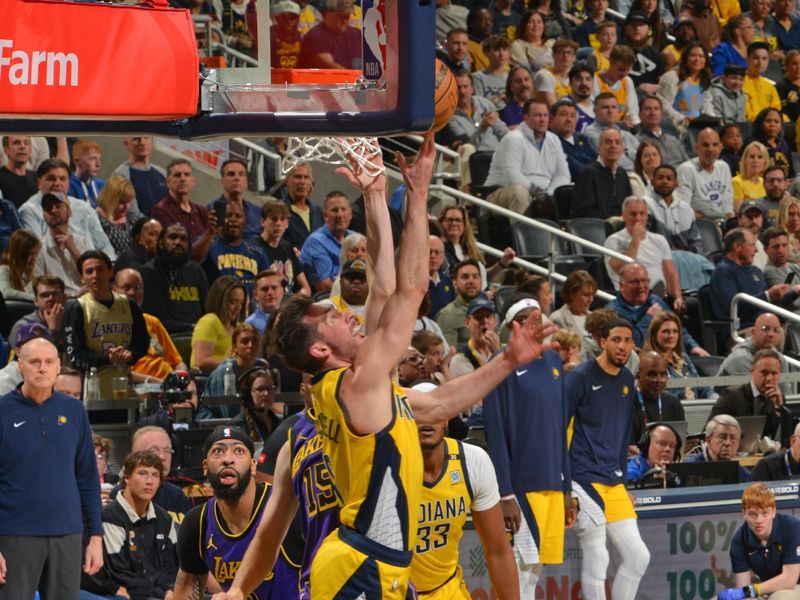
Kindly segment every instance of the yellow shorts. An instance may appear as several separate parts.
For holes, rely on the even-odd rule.
[[[525,494],[535,521],[536,531],[530,530],[539,555],[539,564],[563,564],[565,519],[564,492],[560,491],[536,491]]]
[[[366,598],[380,598],[384,600],[405,600],[408,595],[411,552],[399,552],[386,549],[351,530],[341,527],[326,538],[317,552],[312,564],[310,575],[310,586],[311,600],[330,600],[336,597],[349,597],[356,598],[363,593]]]
[[[620,484],[611,486],[593,482],[590,487],[585,488],[573,482],[573,490],[578,494],[579,509],[587,514],[598,524],[611,523],[627,519],[636,519],[637,517],[633,504],[624,485]]]
[[[418,596],[419,600],[471,600],[471,596],[463,579],[463,575],[460,567],[458,567],[457,572],[452,578],[440,587],[428,593],[418,592]]]

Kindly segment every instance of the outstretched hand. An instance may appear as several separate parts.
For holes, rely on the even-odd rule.
[[[403,175],[403,178],[409,193],[420,192],[426,189],[430,183],[432,176],[434,163],[436,154],[434,136],[433,132],[429,132],[425,134],[423,142],[415,158],[411,164],[408,163],[406,157],[400,152],[395,152],[395,157]]]
[[[354,151],[349,151],[345,153],[350,165],[345,167],[338,167],[335,172],[345,177],[352,186],[358,189],[365,194],[372,191],[379,192],[385,195],[386,185],[386,178],[384,173],[373,175],[366,173],[354,155]],[[379,149],[376,154],[370,156],[370,161],[377,167],[384,167],[382,155]]]
[[[541,357],[547,349],[558,349],[558,343],[546,344],[544,340],[556,332],[558,328],[550,322],[543,324],[538,322],[534,319],[530,318],[525,321],[524,326],[512,321],[512,334],[506,349],[506,354],[516,367]]]

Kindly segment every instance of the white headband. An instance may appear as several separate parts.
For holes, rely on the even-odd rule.
[[[506,310],[505,317],[502,325],[508,325],[513,321],[517,314],[526,309],[533,308],[538,310],[542,310],[539,304],[534,298],[525,298],[515,303]]]

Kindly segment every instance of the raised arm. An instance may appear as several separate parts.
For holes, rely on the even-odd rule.
[[[282,448],[277,459],[273,488],[263,515],[255,535],[247,550],[230,589],[227,593],[213,595],[213,600],[244,600],[274,567],[281,545],[298,508],[298,502],[293,494],[290,469],[290,454],[288,441]]]
[[[373,176],[366,174],[356,161],[352,160],[350,166],[337,168],[336,172],[344,176],[352,186],[360,190],[364,197],[367,240],[367,255],[369,291],[365,311],[365,332],[368,336],[376,330],[380,315],[386,303],[396,289],[396,275],[394,261],[394,251],[391,226],[386,197],[386,178],[384,174]],[[383,165],[382,157],[379,151],[372,162]]]
[[[352,377],[347,377],[343,383],[342,395],[350,414],[350,421],[356,431],[364,433],[380,430],[390,420],[391,406],[387,401],[384,406],[377,407],[374,401],[375,395],[387,389],[389,375],[407,347],[412,334],[421,301],[428,288],[428,269],[429,251],[428,247],[427,194],[435,156],[435,149],[432,134],[427,134],[414,163],[409,166],[404,157],[398,153],[397,160],[401,167],[407,188],[408,199],[405,226],[400,245],[398,262],[396,291],[389,299],[380,315],[376,329],[361,347],[356,355]]]
[[[514,322],[512,337],[505,349],[486,364],[470,373],[454,379],[428,393],[421,393],[415,390],[406,390],[416,421],[424,423],[435,423],[452,418],[484,398],[488,394],[516,367],[539,358],[551,346],[542,342],[556,331],[555,326],[550,323],[542,325],[529,318],[522,328]]]

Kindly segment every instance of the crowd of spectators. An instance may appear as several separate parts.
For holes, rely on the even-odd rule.
[[[744,343],[718,347],[720,375],[747,375],[749,383],[726,388],[666,383],[707,373],[694,362],[710,356],[689,330],[693,290],[708,285],[712,319],[729,320],[731,297],[744,291],[800,315],[800,189],[793,185],[796,122],[800,114],[800,16],[791,0],[752,2],[748,13],[735,2],[686,1],[676,14],[671,2],[464,2],[437,0],[437,56],[454,71],[459,107],[436,141],[460,152],[464,166],[455,184],[465,191],[484,190],[488,201],[524,215],[605,220],[606,247],[629,259],[606,258],[592,273],[574,269],[563,284],[515,271],[516,250],[506,247],[500,260],[488,260],[479,248],[474,215],[468,207],[450,204],[430,219],[429,290],[397,374],[403,386],[427,379],[442,383],[478,368],[503,346],[514,323],[538,314],[559,328],[553,336],[565,372],[602,355],[604,326],[620,317],[631,323],[634,349],[625,363],[636,379],[637,396],[630,428],[628,478],[632,481],[689,451],[670,422],[686,420],[682,400],[714,400],[701,445],[687,461],[718,461],[735,459],[742,431],[736,417],[766,415],[764,431],[780,448],[752,470],[740,469],[740,480],[783,478],[784,458],[793,475],[800,467],[800,437],[785,407],[794,385],[780,380],[789,369],[784,352],[800,352],[800,328],[784,325],[775,314],[743,304],[738,308]],[[291,294],[312,295],[362,319],[369,287],[363,207],[340,190],[315,188],[312,166],[302,162],[288,173],[278,197],[255,203],[247,198],[248,163],[233,157],[220,166],[219,197],[206,207],[193,199],[196,183],[191,160],[180,158],[161,165],[153,161],[153,138],[142,136],[123,139],[129,158],[102,180],[102,147],[92,140],[3,135],[0,176],[0,292],[6,300],[30,302],[31,312],[9,326],[12,361],[0,371],[0,392],[8,393],[23,383],[13,355],[34,336],[49,339],[71,367],[82,373],[97,367],[105,395],[113,375],[129,368],[135,382],[161,383],[174,371],[193,369],[205,387],[187,403],[199,419],[227,419],[264,443],[282,420],[278,391],[299,391],[301,381],[263,347],[271,316]],[[120,595],[166,597],[174,579],[175,528],[190,505],[165,478],[170,472],[171,442],[161,429],[140,429],[103,514],[106,567],[83,581],[86,598]],[[350,0],[282,1],[271,2],[271,64],[285,68],[361,68],[360,6]],[[253,1],[192,2],[191,10],[219,21],[230,45],[253,56],[257,49]],[[151,578],[127,571],[132,560],[122,541],[145,522],[163,544],[145,560],[160,562]],[[484,425],[480,406],[450,424],[453,436]],[[114,483],[108,470],[109,440],[94,440],[101,484]],[[203,399],[230,394],[226,378],[232,372],[240,402],[208,405]],[[476,181],[468,166],[473,153],[488,155],[485,181]],[[717,232],[723,250],[714,255],[701,231],[708,224]],[[552,213],[559,190],[572,186],[570,203]],[[595,299],[600,288],[615,296],[609,303]],[[64,392],[78,373],[65,368]],[[190,350],[180,355],[181,338]]]

